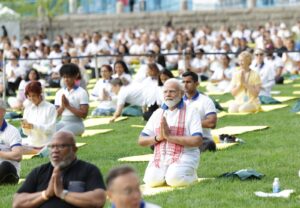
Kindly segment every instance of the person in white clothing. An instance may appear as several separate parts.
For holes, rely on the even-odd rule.
[[[136,172],[132,167],[128,166],[121,166],[113,168],[109,172],[106,180],[107,188],[107,194],[112,204],[112,208],[160,208],[160,206],[147,202],[142,199],[142,194],[140,188],[140,184],[138,176]]]
[[[21,124],[24,134],[28,136],[27,143],[26,145],[23,140],[23,142],[26,152],[37,153],[45,146],[50,142],[52,137],[55,132],[56,119],[57,115],[55,106],[48,102],[43,99],[41,82],[37,81],[32,81],[26,86],[25,90],[25,94],[28,100],[30,101],[25,107]]]
[[[250,67],[253,70],[257,72],[260,76],[261,82],[262,82],[259,94],[259,96],[262,96],[271,97],[271,92],[272,88],[275,84],[275,70],[274,65],[271,65],[264,61],[264,50],[260,49],[256,49],[254,53],[255,57]]]
[[[123,80],[116,78],[111,81],[112,87],[112,92],[116,94],[117,96],[117,107],[115,112],[113,116],[110,120],[110,122],[114,122],[116,118],[117,118],[122,115],[139,116],[143,115],[142,114],[142,107],[144,103],[143,92],[143,85],[139,83],[134,83],[127,85],[127,81],[125,84]]]
[[[117,78],[124,79],[129,83],[131,83],[132,79],[131,75],[127,66],[125,62],[121,60],[114,62],[114,75],[113,73],[112,78]]]
[[[182,75],[182,79],[184,86],[185,94],[183,97],[183,99],[189,108],[192,105],[198,109],[199,116],[201,120],[201,125],[203,129],[203,144],[199,147],[201,152],[203,152],[207,150],[214,151],[216,150],[216,146],[213,140],[211,133],[211,129],[215,128],[217,124],[217,113],[216,108],[214,103],[207,95],[201,94],[197,90],[199,83],[197,74],[193,72],[186,72]]]
[[[191,106],[187,107],[182,98],[184,91],[182,86],[179,80],[173,78],[166,81],[164,85],[164,104],[154,112],[141,133],[138,142],[142,146],[149,146],[154,145],[154,156],[150,161],[144,175],[144,181],[147,186],[154,187],[166,184],[174,187],[183,186],[193,183],[197,180],[197,168],[199,163],[200,155],[199,147],[202,143],[202,133],[201,120],[195,107]]]
[[[20,173],[20,162],[22,158],[22,150],[21,137],[19,131],[13,126],[5,121],[4,117],[6,112],[6,106],[4,101],[0,98],[0,185],[8,183],[17,184],[19,179]]]
[[[102,65],[101,70],[101,76],[102,78],[98,80],[92,91],[91,96],[92,100],[97,100],[99,103],[97,107],[97,108],[92,111],[92,116],[96,116],[111,115],[115,112],[116,107],[116,103],[114,97],[115,97],[111,90],[112,86],[111,84],[112,74],[113,71],[111,66],[109,65]]]
[[[230,92],[230,85],[232,76],[232,72],[233,70],[230,66],[230,60],[229,56],[225,55],[222,55],[220,58],[220,66],[219,63],[217,69],[216,67],[212,76],[211,76],[209,84],[207,86],[207,91],[212,92]]]
[[[84,89],[79,86],[75,84],[78,78],[80,71],[78,66],[72,63],[68,64],[64,64],[60,70],[60,75],[62,78],[66,87],[60,90],[56,93],[55,100],[55,104],[57,111],[58,116],[61,116],[61,120],[56,124],[57,131],[69,131],[78,136],[84,132],[84,128],[83,119],[87,117],[89,106],[89,102],[88,93]]]

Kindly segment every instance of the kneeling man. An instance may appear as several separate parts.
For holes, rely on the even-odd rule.
[[[166,183],[171,186],[185,186],[197,180],[197,169],[200,157],[199,147],[202,143],[202,133],[201,120],[196,108],[192,106],[187,107],[182,98],[184,91],[182,86],[179,80],[172,78],[165,82],[163,91],[164,97],[164,103],[161,108],[156,110],[151,117],[142,132],[139,139],[139,144],[142,146],[149,146],[154,145],[154,157],[149,163],[144,176],[144,181],[148,186],[153,187],[162,185]]]

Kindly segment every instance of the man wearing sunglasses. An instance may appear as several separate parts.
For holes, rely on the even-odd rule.
[[[61,131],[54,134],[52,142],[47,146],[50,150],[50,162],[34,169],[27,177],[24,183],[14,196],[13,203],[13,207],[96,207],[103,207],[106,199],[105,188],[102,175],[97,167],[91,164],[76,158],[76,154],[77,148],[75,144],[74,134],[65,131]]]

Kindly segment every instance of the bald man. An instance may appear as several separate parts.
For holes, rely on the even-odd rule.
[[[184,92],[181,83],[176,79],[172,78],[165,82],[163,91],[164,97],[164,103],[161,108],[156,110],[151,117],[139,137],[139,144],[142,146],[149,146],[154,145],[154,157],[150,161],[146,170],[144,178],[146,185],[151,187],[160,186],[166,183],[171,186],[182,186],[190,184],[197,180],[197,169],[200,157],[199,147],[202,143],[202,132],[201,121],[197,109],[193,106],[189,106],[188,109],[182,98]]]
[[[47,146],[50,150],[50,162],[34,169],[27,177],[24,183],[14,196],[13,203],[13,207],[65,207],[103,207],[106,199],[105,187],[101,173],[97,167],[89,163],[77,159],[76,156],[77,149],[75,142],[74,135],[70,132],[61,131],[54,134],[52,142]]]

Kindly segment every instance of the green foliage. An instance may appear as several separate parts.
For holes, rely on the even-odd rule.
[[[198,171],[198,176],[212,178],[219,176],[223,173],[246,168],[254,169],[258,172],[265,174],[265,177],[261,180],[241,181],[237,179],[215,179],[196,184],[183,189],[145,198],[145,200],[155,203],[167,208],[183,207],[200,207],[211,208],[218,207],[227,208],[238,207],[257,208],[266,207],[270,208],[287,207],[299,207],[299,190],[300,186],[298,172],[300,168],[299,147],[299,115],[290,112],[291,107],[296,100],[288,102],[289,107],[269,112],[243,116],[229,116],[218,119],[218,128],[230,125],[268,125],[270,129],[239,135],[246,143],[225,150],[212,153],[208,152],[201,155]],[[116,161],[121,157],[151,153],[150,148],[143,148],[137,145],[137,139],[140,133],[141,128],[131,128],[131,124],[142,125],[146,123],[139,117],[111,124],[94,127],[95,129],[100,128],[106,129],[110,128],[115,130],[106,134],[102,134],[87,138],[78,138],[77,142],[87,142],[86,146],[80,148],[78,154],[79,158],[95,164],[100,168],[105,178],[109,169],[122,163]],[[289,199],[285,199],[259,198],[254,195],[255,191],[271,192],[274,177],[279,177],[282,189],[294,189],[298,192]],[[0,207],[11,207],[12,197],[20,185],[13,186],[4,186],[0,188]],[[35,167],[47,161],[47,159],[35,159],[22,161],[22,168],[21,175],[23,178]],[[292,84],[288,85],[276,86],[275,90],[280,90],[282,96],[292,95]],[[131,163],[131,165],[137,169],[141,182],[147,163],[144,162],[140,163]],[[223,101],[230,99],[230,95],[224,96],[214,96],[214,98]],[[105,206],[108,207],[109,203]]]
[[[57,15],[62,14],[63,14],[64,10],[64,4],[65,6],[68,2],[64,0],[38,0],[34,1],[16,0],[2,0],[1,3],[6,6],[14,10],[22,16],[30,16],[37,17],[38,15],[39,8],[41,8],[42,12],[42,16],[46,17],[49,19],[51,19]]]

